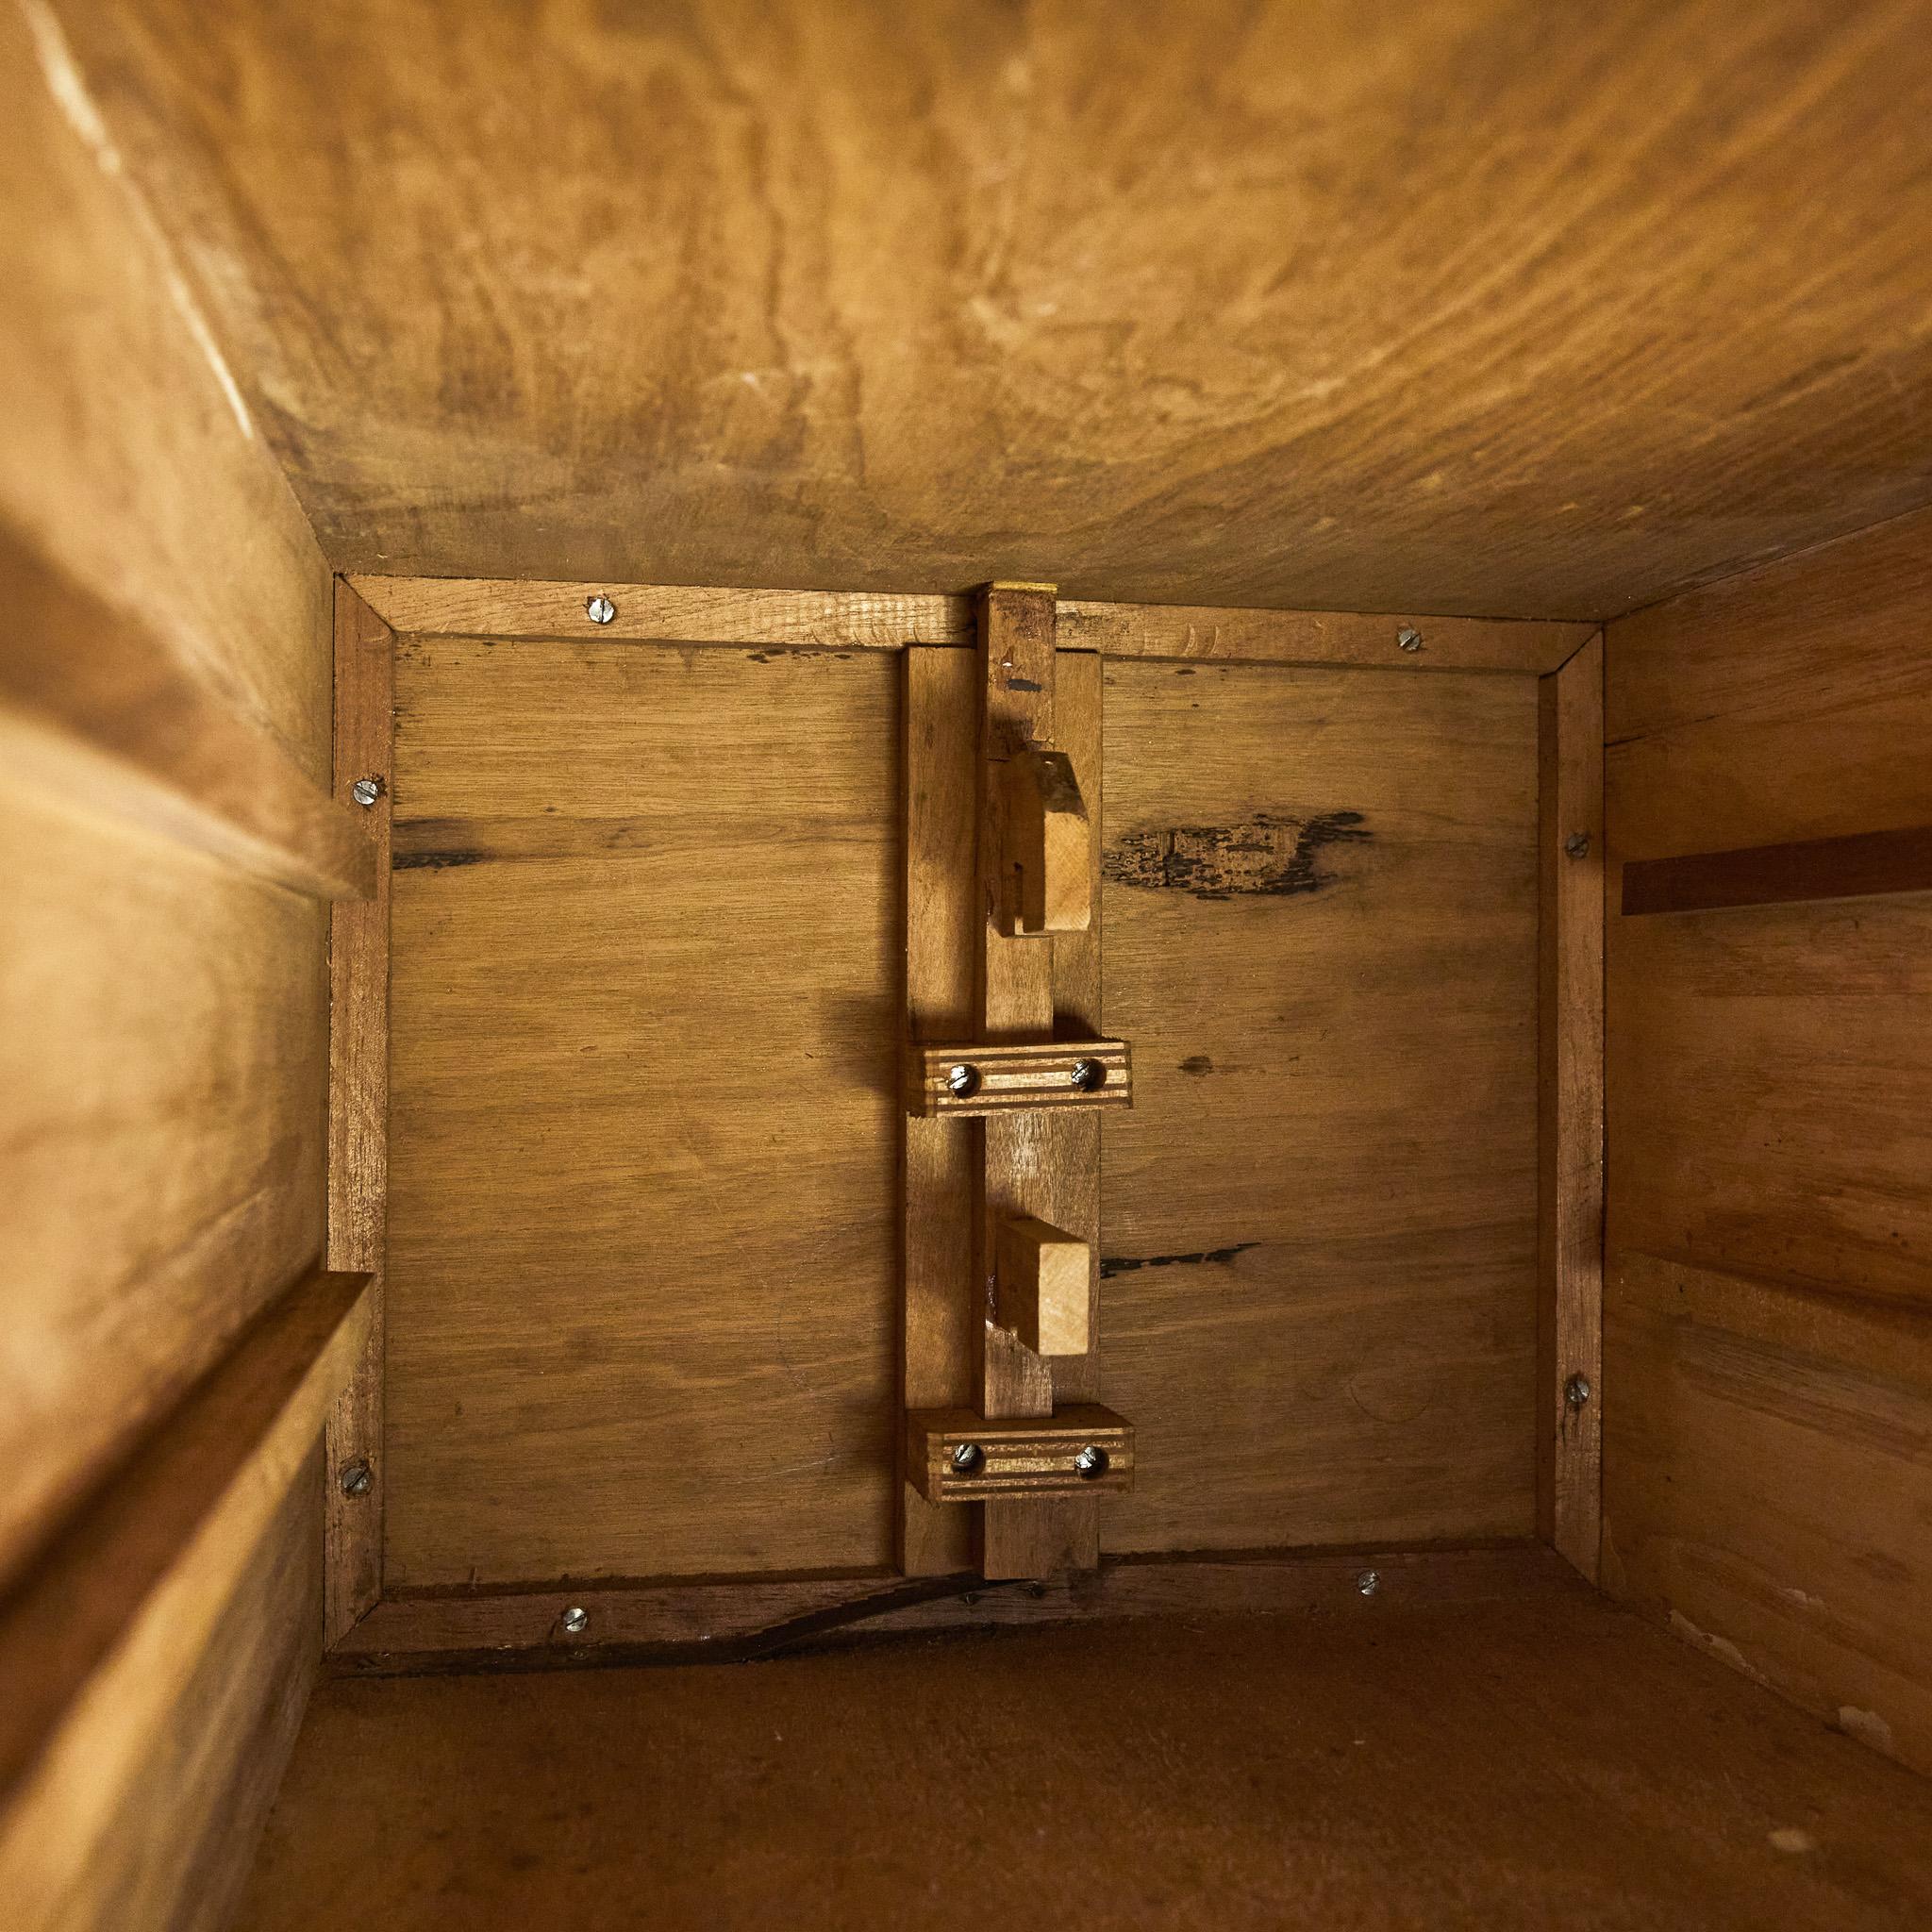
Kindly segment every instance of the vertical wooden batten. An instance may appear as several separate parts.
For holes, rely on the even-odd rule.
[[[330,1030],[326,1258],[329,1268],[371,1274],[367,1334],[352,1374],[330,1409],[326,1429],[325,1643],[333,1646],[381,1599],[383,1574],[384,1418],[383,1292],[387,1186],[389,981],[394,634],[345,580],[336,583],[334,781],[337,797],[355,800],[357,785],[374,782],[378,794],[359,809],[367,819],[375,857],[374,896],[333,907],[330,932]]]
[[[1601,1370],[1604,1189],[1604,650],[1601,632],[1540,684],[1539,1303],[1537,1403],[1537,1502],[1539,1533],[1592,1583],[1598,1575],[1601,1512]]]

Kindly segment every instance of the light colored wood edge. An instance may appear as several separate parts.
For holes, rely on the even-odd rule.
[[[177,1578],[196,1571],[221,1538],[217,1523],[239,1491],[256,1497],[247,1507],[266,1521],[314,1448],[325,1416],[367,1333],[366,1276],[314,1270],[294,1283],[242,1332],[222,1361],[197,1384],[57,1534],[0,1606],[0,1840],[11,1840],[22,1816],[34,1808],[30,1788],[54,1775],[62,1736],[78,1730],[92,1690],[134,1641],[145,1619],[162,1616]],[[100,1766],[81,1767],[90,1782],[108,1783]],[[204,1576],[189,1590],[198,1601],[206,1592]],[[123,1724],[114,1731],[136,1753]]]
[[[1013,1110],[1061,1111],[1132,1107],[1131,1045],[1122,1041],[1093,1040],[1024,1043],[926,1045],[915,1050],[910,1069],[914,1082],[908,1108],[928,1118],[963,1119]],[[1106,1071],[1106,1084],[1089,1092],[1073,1088],[1068,1077],[1075,1061],[1093,1059]],[[953,1065],[971,1065],[982,1073],[983,1084],[965,1098],[953,1095],[947,1083]]]
[[[383,1362],[387,1178],[391,860],[392,797],[393,633],[345,581],[336,579],[333,766],[339,796],[362,776],[381,779],[381,796],[364,811],[377,868],[372,897],[333,907],[330,934],[330,1049],[325,1258],[328,1267],[370,1274],[368,1334],[361,1355],[327,1418],[325,1506],[325,1644],[335,1642],[380,1599],[383,1574],[385,1477]],[[358,1493],[344,1488],[344,1473],[361,1466],[368,1485]]]
[[[126,821],[305,895],[332,900],[367,895],[375,887],[375,867],[366,831],[352,809],[328,796],[265,725],[250,718],[240,696],[224,691],[140,617],[111,604],[50,561],[10,526],[0,523],[0,750],[10,769],[75,807]]]
[[[517,1591],[402,1596],[384,1601],[328,1659],[332,1672],[379,1674],[440,1669],[550,1667],[594,1661],[732,1661],[840,1641],[970,1627],[1028,1625],[1158,1615],[1374,1614],[1390,1607],[1561,1595],[1583,1586],[1543,1544],[1525,1541],[1470,1547],[1326,1549],[1104,1560],[1098,1571],[1064,1573],[1051,1579],[988,1584],[973,1573],[910,1579],[878,1575],[644,1583]],[[562,1613],[572,1606],[585,1609],[588,1624],[578,1637],[563,1629]],[[1372,1595],[1361,1593],[1367,1572],[1377,1579]]]
[[[1601,1525],[1605,1003],[1604,653],[1601,633],[1540,687],[1539,1304],[1537,1486],[1539,1532],[1591,1582],[1598,1578]]]
[[[883,593],[357,575],[349,581],[397,634],[753,645],[810,649],[898,648],[916,643],[965,648],[975,641],[974,598],[972,594]],[[1106,603],[1059,599],[1059,648],[1174,660],[1367,666],[1413,671],[1495,671],[1546,675],[1589,641],[1597,627],[1588,623]],[[596,625],[587,614],[587,601],[608,595],[616,611],[609,625]],[[1420,634],[1421,648],[1405,651],[1398,641],[1405,630]],[[988,588],[1052,591],[1053,586],[1000,585]]]
[[[1084,1357],[1091,1347],[1091,1289],[1096,1267],[1090,1243],[1033,1216],[1003,1217],[997,1228],[994,1257],[996,1313],[999,1325],[1012,1330],[1024,1347],[1048,1358],[1064,1355]]]

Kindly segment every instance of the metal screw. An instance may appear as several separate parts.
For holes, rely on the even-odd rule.
[[[1571,1374],[1566,1383],[1564,1391],[1566,1401],[1573,1409],[1580,1409],[1591,1400],[1592,1389],[1590,1380],[1580,1373]]]
[[[563,1611],[559,1621],[563,1630],[570,1635],[580,1635],[587,1630],[589,1620],[588,1611],[582,1606],[571,1606]]]
[[[340,1472],[339,1483],[343,1495],[357,1497],[368,1493],[373,1484],[373,1473],[367,1459],[357,1458],[344,1465]]]
[[[1589,853],[1591,846],[1591,835],[1587,832],[1577,832],[1569,836],[1565,842],[1565,852],[1573,858],[1581,858]]]
[[[1379,1588],[1379,1574],[1374,1570],[1366,1570],[1358,1574],[1356,1582],[1356,1587],[1359,1594],[1366,1598],[1374,1595]]]
[[[968,1099],[979,1090],[981,1078],[978,1069],[971,1064],[961,1063],[949,1068],[946,1082],[948,1090],[956,1098]]]
[[[1075,1062],[1071,1072],[1071,1083],[1077,1090],[1084,1092],[1097,1091],[1105,1085],[1108,1075],[1104,1063],[1090,1058],[1083,1058]]]
[[[358,778],[351,787],[351,796],[358,805],[366,808],[373,807],[382,795],[385,788],[383,779],[377,774]]]
[[[613,622],[616,612],[615,604],[606,595],[599,593],[587,598],[585,608],[587,616],[594,625],[607,625]]]
[[[1422,634],[1412,626],[1404,626],[1399,629],[1396,641],[1399,648],[1406,653],[1414,653],[1423,649],[1424,641]]]
[[[1091,1444],[1082,1448],[1075,1457],[1074,1466],[1078,1475],[1084,1480],[1095,1480],[1106,1474],[1111,1461],[1107,1451],[1102,1446]]]
[[[962,1474],[971,1474],[982,1468],[985,1458],[984,1450],[978,1443],[967,1441],[958,1444],[952,1452],[951,1462],[954,1470]]]

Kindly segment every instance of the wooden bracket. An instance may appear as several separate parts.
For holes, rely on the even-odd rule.
[[[1009,936],[1088,930],[1091,922],[1095,882],[1091,858],[1091,833],[1076,774],[1066,752],[1032,745],[1006,765],[1005,827],[1007,840],[1008,895],[1003,906],[1003,930]]]
[[[1083,1404],[1062,1407],[1045,1419],[991,1420],[966,1409],[915,1412],[907,1417],[907,1470],[921,1495],[934,1503],[986,1501],[1047,1496],[1079,1497],[1132,1489],[1134,1469],[1134,1431],[1123,1418],[1100,1405]]]
[[[1089,1287],[1094,1260],[1089,1243],[1035,1218],[1024,1217],[1002,1222],[998,1231],[995,1259],[996,1320],[1001,1327],[1011,1330],[1022,1345],[1043,1357],[1084,1357],[1092,1345]]]
[[[1131,1054],[1127,1043],[1116,1040],[1007,1045],[964,1044],[920,1047],[911,1058],[915,1085],[908,1102],[912,1112],[934,1118],[977,1117],[1024,1110],[1074,1110],[1126,1107],[1132,1104]]]

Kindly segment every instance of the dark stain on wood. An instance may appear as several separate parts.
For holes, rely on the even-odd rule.
[[[1245,1241],[1212,1250],[1145,1257],[1103,1257],[1100,1263],[1100,1277],[1107,1279],[1124,1274],[1146,1269],[1230,1263],[1241,1254],[1257,1245],[1255,1241]]]
[[[428,849],[394,852],[391,860],[391,871],[423,869],[439,870],[475,864],[485,861],[491,855],[476,849]]]
[[[1195,1055],[1188,1058],[1179,1063],[1179,1071],[1193,1075],[1205,1075],[1213,1071],[1213,1063],[1210,1057],[1204,1055]]]
[[[1111,846],[1103,857],[1103,876],[1116,883],[1149,890],[1184,891],[1201,899],[1223,900],[1241,895],[1291,896],[1317,891],[1334,882],[1334,875],[1321,868],[1319,858],[1324,846],[1373,838],[1360,811],[1338,810],[1305,816],[1263,813],[1246,822],[1225,826],[1175,826],[1129,835]]]

